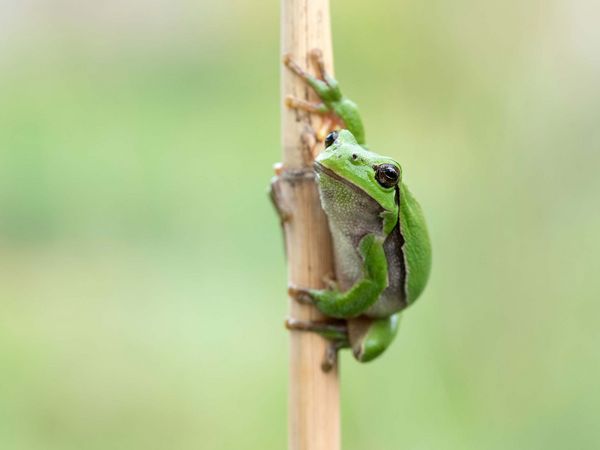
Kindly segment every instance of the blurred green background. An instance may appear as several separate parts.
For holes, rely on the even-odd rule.
[[[136,0],[25,2],[11,0],[0,6],[0,446],[3,450],[158,449],[282,449],[286,447],[287,335],[282,325],[286,312],[284,255],[277,221],[265,194],[274,162],[279,159],[279,6],[277,2]],[[342,356],[343,449],[600,449],[600,354],[600,234],[600,56],[599,7],[585,1],[377,1],[332,1],[336,71],[345,92],[361,105],[371,148],[398,159],[428,218],[435,252],[432,280],[423,298],[406,313],[398,339],[381,360],[359,366],[347,353]]]

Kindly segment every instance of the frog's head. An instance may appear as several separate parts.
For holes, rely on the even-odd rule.
[[[331,132],[326,138],[324,151],[319,154],[315,161],[315,168],[320,176],[327,175],[359,188],[376,201],[386,212],[397,212],[397,190],[400,183],[402,174],[401,167],[396,161],[369,151],[359,145],[350,131],[346,130]]]

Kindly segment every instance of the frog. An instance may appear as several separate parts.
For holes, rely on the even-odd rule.
[[[405,183],[402,167],[395,159],[378,154],[367,147],[363,123],[356,104],[341,93],[338,82],[325,70],[322,53],[318,48],[308,54],[316,67],[316,76],[304,70],[289,56],[284,56],[284,65],[314,90],[320,102],[314,104],[288,95],[285,101],[287,107],[320,115],[329,129],[321,140],[317,132],[317,141],[323,141],[321,150],[314,160],[313,169],[318,187],[321,206],[327,218],[332,240],[335,278],[327,280],[327,289],[314,289],[290,285],[287,292],[294,301],[315,306],[328,319],[324,321],[304,321],[291,318],[286,319],[286,326],[290,331],[315,332],[329,340],[329,346],[321,368],[326,371],[336,365],[337,351],[348,347],[357,361],[368,362],[377,358],[391,345],[398,331],[401,314],[419,298],[424,290],[431,272],[432,254],[430,238],[422,208]],[[287,220],[284,214],[280,214],[281,220]]]

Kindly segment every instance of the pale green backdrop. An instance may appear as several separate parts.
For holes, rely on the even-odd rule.
[[[287,338],[282,325],[286,313],[284,256],[278,225],[265,194],[273,163],[279,159],[279,9],[277,1],[108,0],[104,1],[4,1],[0,6],[0,448],[6,450],[284,449],[286,442]],[[600,320],[600,34],[597,22],[600,9],[586,1],[345,1],[332,1],[336,70],[344,91],[362,106],[370,147],[402,162],[406,180],[426,210],[434,246],[433,276],[424,296],[405,316],[397,341],[381,360],[360,367],[347,353],[342,357],[343,432],[344,450],[413,450],[600,449]]]

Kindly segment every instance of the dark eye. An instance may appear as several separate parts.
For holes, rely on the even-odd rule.
[[[332,145],[338,137],[338,132],[336,131],[332,131],[334,132],[329,133],[325,139],[325,148],[326,148]]]
[[[383,164],[376,167],[376,179],[381,186],[388,188],[396,186],[399,180],[400,172],[398,168],[392,164]]]

